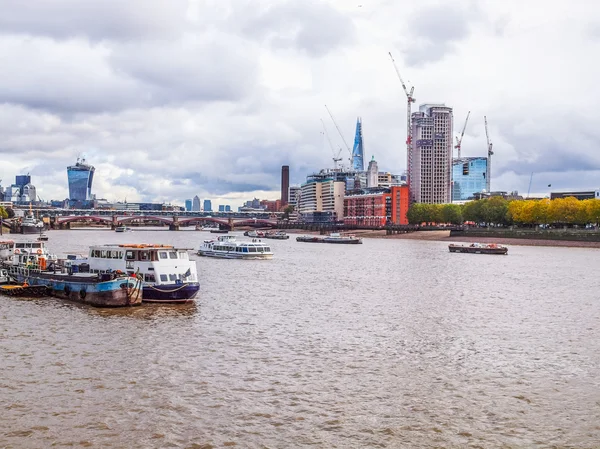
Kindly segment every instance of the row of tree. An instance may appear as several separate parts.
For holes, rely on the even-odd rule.
[[[573,197],[564,198],[535,200],[507,200],[501,197],[492,197],[488,199],[471,201],[462,205],[450,204],[432,204],[414,203],[409,209],[407,215],[409,223],[416,224],[426,223],[431,224],[443,223],[460,224],[467,222],[482,223],[496,225],[546,225],[550,224],[573,225],[600,224],[600,200],[594,199],[580,201]]]

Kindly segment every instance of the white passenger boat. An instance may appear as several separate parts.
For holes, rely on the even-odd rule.
[[[191,302],[200,289],[195,261],[190,260],[187,249],[174,247],[169,245],[151,244],[114,244],[112,245],[98,245],[90,247],[89,257],[71,262],[71,267],[80,271],[82,267],[93,273],[100,273],[121,272],[131,275],[141,276],[142,282],[142,302],[177,303]]]
[[[234,259],[272,259],[273,255],[270,246],[257,239],[253,239],[250,241],[237,242],[235,236],[219,236],[217,239],[205,240],[200,247],[197,254],[201,256]]]

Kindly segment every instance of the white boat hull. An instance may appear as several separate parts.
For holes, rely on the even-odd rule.
[[[246,253],[228,252],[224,252],[206,251],[200,250],[197,254],[201,256],[208,257],[220,258],[231,259],[256,260],[263,259],[273,259],[273,254],[265,253],[258,253],[250,254]]]

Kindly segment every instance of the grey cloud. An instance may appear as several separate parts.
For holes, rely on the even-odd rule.
[[[289,0],[284,2],[279,2],[262,12],[255,13],[244,25],[242,31],[246,36],[264,40],[275,48],[287,49],[291,48],[303,51],[313,56],[323,56],[341,47],[354,44],[356,30],[351,19],[325,2],[313,0]]]
[[[0,18],[0,34],[18,34],[47,36],[56,39],[69,39],[75,37],[85,37],[91,40],[118,39],[133,39],[138,38],[177,35],[184,26],[188,0],[170,0],[166,2],[162,0],[102,0],[98,1],[64,0],[3,0]]]
[[[469,34],[472,21],[481,17],[480,13],[476,6],[472,3],[470,8],[465,9],[453,3],[446,3],[436,6],[430,6],[420,10],[410,19],[410,30],[412,38],[405,47],[404,51],[407,64],[416,66],[439,61],[447,54],[453,50],[456,43],[467,38]]]

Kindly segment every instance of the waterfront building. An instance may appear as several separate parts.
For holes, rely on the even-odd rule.
[[[289,189],[288,200],[288,204],[292,206],[297,210],[301,190],[300,186],[290,186]]]
[[[69,194],[69,199],[75,201],[87,201],[92,200],[91,187],[92,189],[93,176],[95,171],[94,167],[85,163],[85,159],[78,159],[75,165],[67,167]]]
[[[289,166],[285,165],[282,166],[281,177],[281,206],[285,206],[289,203]]]
[[[282,207],[282,201],[278,199],[279,200],[262,200],[260,203],[260,208],[267,211],[272,212],[279,212]]]
[[[200,211],[201,209],[201,205],[200,207],[201,201],[200,203],[200,199],[197,195],[195,196],[194,196],[192,204],[192,211]]]
[[[322,173],[309,176],[306,183],[302,184],[298,209],[303,221],[308,222],[323,222],[338,221],[343,218],[344,194],[346,187],[344,182],[336,180],[327,173]]]
[[[419,111],[412,114],[411,123],[411,140],[412,144],[410,149],[408,174],[411,202],[428,203],[438,204],[451,202],[451,176],[453,144],[452,140],[453,126],[453,117],[452,108],[447,107],[443,104],[424,104],[420,106]]]
[[[364,169],[364,146],[362,128],[362,118],[358,116],[356,126],[355,137],[352,155],[352,166],[353,170],[362,172]]]
[[[212,207],[211,200],[206,199],[203,203],[203,210],[206,212],[212,212]]]
[[[219,205],[218,210],[220,212],[231,212],[231,206],[229,205]]]
[[[190,211],[192,211],[193,204],[192,199],[186,199],[185,202],[185,210],[189,212]]]
[[[378,173],[379,175],[377,162],[375,160],[373,155],[372,158],[368,165],[367,174],[367,186],[368,188],[377,187],[378,185]]]
[[[600,199],[600,188],[595,190],[581,191],[557,192],[550,192],[550,199],[564,198],[569,197],[574,197],[579,200],[594,199]]]
[[[409,206],[409,187],[405,185],[403,186],[394,186],[387,188],[377,187],[364,189],[360,189],[347,193],[344,199],[344,216],[343,220],[345,225],[370,226],[385,226],[390,224],[403,225],[408,224],[407,213]]]
[[[488,159],[485,157],[465,157],[467,158],[454,159],[453,163],[452,180],[452,201],[462,201],[470,199],[474,197],[475,193],[482,192],[486,189],[487,183],[486,179],[487,173],[487,163]]]

